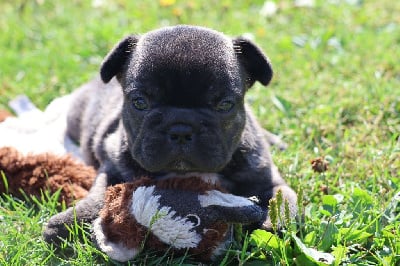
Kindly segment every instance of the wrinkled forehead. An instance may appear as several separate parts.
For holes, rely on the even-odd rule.
[[[138,65],[144,66],[150,68],[159,66],[166,67],[176,70],[202,69],[206,70],[219,71],[223,69],[230,71],[236,66],[236,60],[232,40],[222,34],[215,31],[205,29],[193,28],[189,29],[185,28],[180,28],[168,29],[154,31],[142,36],[138,42],[136,48],[137,56],[136,58]]]

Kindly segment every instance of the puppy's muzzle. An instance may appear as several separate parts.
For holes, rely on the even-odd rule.
[[[174,124],[169,128],[167,132],[169,141],[174,144],[183,145],[192,142],[194,133],[193,127],[192,126],[188,124],[178,123],[179,124]]]

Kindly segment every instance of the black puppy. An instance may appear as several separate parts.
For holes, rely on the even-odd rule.
[[[272,77],[272,70],[269,60],[255,44],[242,38],[231,39],[220,33],[209,29],[191,26],[175,26],[153,31],[141,36],[133,35],[122,40],[106,57],[101,67],[101,79],[92,80],[75,93],[75,102],[71,109],[68,121],[68,132],[75,139],[80,142],[87,162],[98,167],[99,174],[88,196],[77,204],[75,208],[56,215],[50,219],[44,232],[45,241],[56,243],[69,235],[65,225],[73,225],[75,213],[78,221],[90,222],[96,218],[103,204],[103,197],[106,187],[114,184],[131,181],[137,177],[148,176],[154,178],[162,178],[169,175],[196,176],[217,173],[222,186],[231,193],[244,197],[257,196],[266,213],[269,199],[280,189],[289,202],[292,215],[296,214],[296,195],[284,181],[270,158],[269,145],[265,139],[265,133],[244,103],[244,94],[257,81],[267,86]],[[260,222],[259,227],[267,229],[271,226],[267,215],[266,219]]]

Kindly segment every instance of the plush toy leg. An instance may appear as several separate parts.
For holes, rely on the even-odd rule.
[[[67,210],[61,213],[57,214],[50,218],[44,229],[43,236],[45,241],[57,245],[61,243],[63,239],[67,239],[70,235],[68,228],[75,224],[75,220],[77,224],[86,223],[90,223],[98,217],[98,213],[102,208],[104,204],[104,196],[107,185],[107,175],[104,173],[100,173],[97,177],[89,193],[85,198],[78,202],[76,206],[68,208]]]
[[[102,222],[100,217],[93,221],[94,243],[99,247],[101,251],[105,252],[108,256],[115,260],[122,262],[125,262],[132,259],[139,253],[139,249],[133,248],[129,248],[125,246],[121,243],[116,243],[108,240],[106,236],[102,227]],[[129,236],[129,232],[127,232],[127,237]]]

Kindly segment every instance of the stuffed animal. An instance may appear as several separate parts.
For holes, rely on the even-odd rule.
[[[218,183],[218,175],[200,174],[193,177],[182,177],[176,176],[158,179],[142,178],[131,183],[119,184],[107,189],[105,199],[105,205],[92,224],[94,240],[98,247],[112,258],[119,261],[127,261],[132,259],[144,248],[162,252],[172,249],[175,254],[189,254],[200,260],[208,261],[218,255],[232,239],[232,225],[236,223],[243,224],[257,223],[265,220],[265,214],[259,206],[249,199],[226,193]],[[69,102],[69,95],[55,100],[43,113],[33,106],[25,97],[14,103],[17,109],[23,112],[17,117],[7,118],[0,125],[0,194],[5,193],[21,196],[23,190],[25,194],[39,196],[45,188],[52,193],[61,190],[59,199],[69,205],[86,195],[97,173],[93,168],[82,164],[75,145],[65,134],[65,111]],[[1,113],[4,119],[9,113]],[[28,111],[24,110],[28,106]]]
[[[11,117],[12,117],[12,114],[6,110],[0,110],[0,122],[3,122],[6,118]]]
[[[98,217],[93,223],[93,232],[95,241],[100,249],[115,260],[123,262],[133,259],[142,249],[165,252],[172,249],[173,253],[182,255],[186,253],[202,261],[210,261],[226,248],[232,239],[232,223],[248,224],[261,222],[265,216],[261,208],[251,200],[224,192],[218,184],[214,182],[215,178],[193,177],[177,177],[161,180],[154,180],[147,178],[143,178],[131,183],[119,184],[109,188],[106,192],[105,205]]]
[[[25,96],[20,96],[10,102],[10,106],[17,115],[16,117],[7,117],[7,112],[3,113],[2,117],[4,121],[0,123],[0,147],[11,147],[15,148],[21,153],[25,155],[30,154],[35,154],[50,153],[59,155],[70,154],[74,156],[76,160],[82,160],[82,156],[78,145],[72,141],[66,133],[67,113],[72,98],[71,94],[55,99],[42,111],[35,107],[31,101]]]
[[[203,261],[207,261],[218,255],[231,240],[231,224],[236,223],[246,224],[259,222],[263,220],[263,213],[261,208],[248,199],[223,192],[221,188],[212,178],[208,179],[197,177],[178,177],[161,180],[154,180],[147,178],[143,178],[131,183],[120,184],[109,188],[106,193],[104,208],[100,211],[99,216],[93,223],[93,237],[99,248],[113,259],[120,261],[126,261],[134,258],[143,247],[150,249],[164,252],[172,248],[176,254],[184,254],[188,249],[188,253]],[[94,169],[85,165],[68,155],[61,156],[48,153],[24,155],[11,147],[2,147],[0,151],[0,168],[7,180],[0,180],[0,194],[7,193],[19,197],[23,194],[39,196],[46,189],[53,193],[60,189],[60,201],[64,201],[69,207],[74,201],[84,197],[90,188],[96,173]]]
[[[6,179],[0,178],[0,193],[8,193],[14,196],[21,197],[23,193],[39,197],[44,190],[49,190],[52,194],[60,189],[59,202],[64,201],[67,206],[71,206],[73,202],[86,196],[93,182],[96,172],[92,167],[88,166],[68,155],[56,155],[51,153],[33,154],[24,155],[13,147],[2,147],[0,150],[0,170]]]
[[[20,96],[10,102],[10,106],[19,116],[13,117],[9,111],[0,111],[0,193],[8,193],[21,198],[23,192],[27,195],[40,196],[43,190],[48,190],[52,193],[60,190],[59,200],[65,202],[69,207],[76,200],[85,197],[97,173],[93,167],[85,165],[80,159],[79,149],[66,134],[66,113],[69,106],[70,96],[66,95],[51,102],[44,112],[40,112],[26,96]]]

